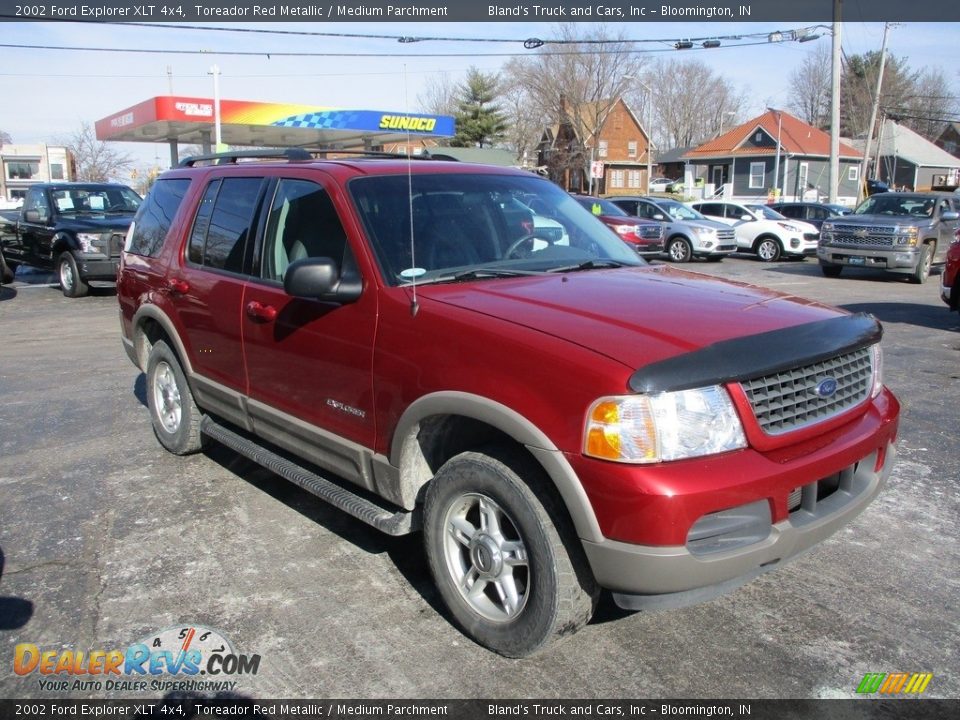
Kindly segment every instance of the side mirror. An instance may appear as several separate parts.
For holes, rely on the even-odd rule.
[[[663,214],[659,213],[657,213],[652,216],[652,219],[660,221],[665,221],[666,219]]]
[[[36,209],[32,209],[24,211],[24,218],[26,222],[36,223],[46,222],[46,213],[41,213],[41,211]]]
[[[740,220],[747,221],[751,221],[755,219],[751,216],[747,214],[743,214],[740,216]]]
[[[953,211],[946,211],[941,214],[941,221],[954,221],[960,219],[960,213]]]
[[[359,276],[348,278],[342,277],[341,270],[333,259],[325,257],[314,257],[297,260],[288,266],[284,275],[284,289],[287,294],[296,297],[344,304],[356,301],[362,293],[362,282]]]

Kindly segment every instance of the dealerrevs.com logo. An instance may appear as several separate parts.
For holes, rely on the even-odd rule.
[[[239,683],[231,677],[257,674],[261,658],[260,654],[242,654],[235,652],[230,642],[219,632],[202,626],[183,624],[152,633],[123,649],[65,650],[42,649],[33,643],[21,643],[14,647],[13,669],[16,676],[36,676],[41,690],[50,691],[123,691],[146,692],[195,691],[233,691]]]

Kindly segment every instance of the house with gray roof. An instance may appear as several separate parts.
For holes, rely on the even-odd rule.
[[[881,125],[878,138],[879,148],[875,142],[872,146],[870,156],[876,159],[872,164],[871,176],[886,183],[892,188],[923,191],[935,186],[956,184],[960,173],[960,160],[908,128],[891,120],[886,120]],[[863,151],[866,143],[861,139],[853,143]]]

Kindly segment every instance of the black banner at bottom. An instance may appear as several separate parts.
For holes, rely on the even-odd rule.
[[[960,700],[922,699],[918,698],[833,700],[497,700],[367,700],[345,699],[303,700],[266,700],[241,697],[194,697],[172,693],[160,700],[66,700],[60,699],[0,700],[0,720],[18,719],[163,720],[217,720],[243,718],[262,720],[366,720],[376,718],[452,718],[456,720],[488,720],[492,718],[556,718],[583,717],[599,720],[631,718],[684,720],[688,718],[728,718],[756,720],[797,720],[811,718],[827,720],[893,720],[919,718],[934,720],[960,717]]]

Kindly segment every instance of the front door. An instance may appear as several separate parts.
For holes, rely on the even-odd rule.
[[[280,177],[269,206],[262,247],[255,262],[255,280],[248,285],[243,300],[242,322],[244,355],[249,385],[249,413],[255,432],[342,476],[367,485],[359,447],[374,447],[374,402],[372,382],[372,357],[377,315],[377,297],[369,283],[358,301],[340,305],[290,296],[283,290],[283,278],[289,264],[305,257],[330,257],[340,265],[342,273],[357,273],[355,258],[335,203],[345,206],[334,185],[313,171],[306,177]]]

